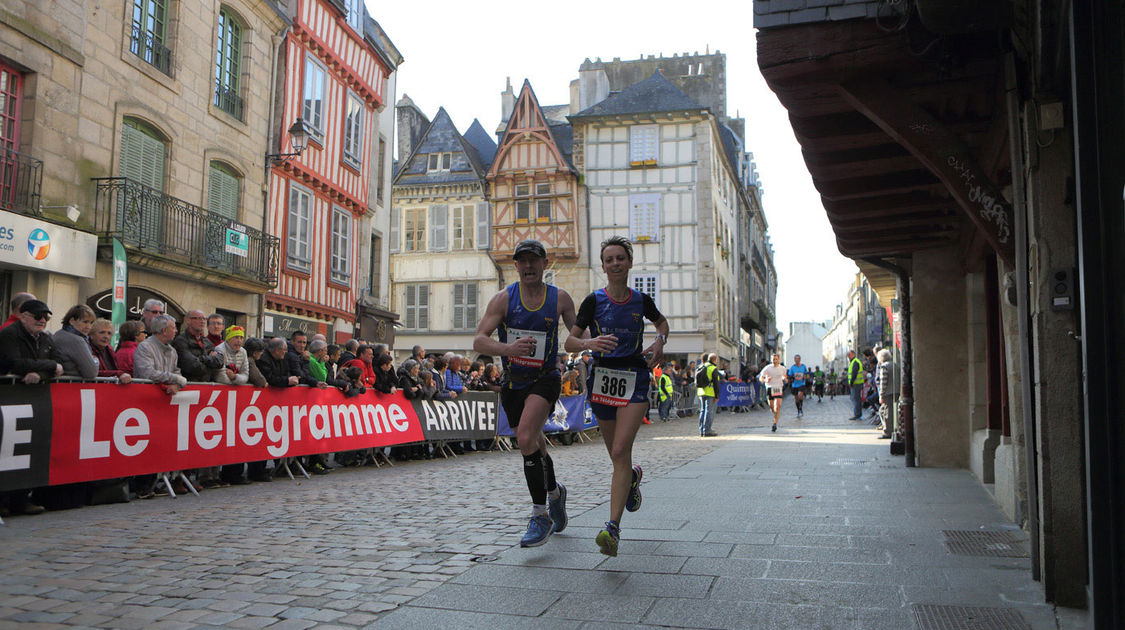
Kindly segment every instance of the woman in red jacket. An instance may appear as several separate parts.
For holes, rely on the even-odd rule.
[[[147,337],[143,327],[143,322],[139,320],[130,320],[122,324],[119,329],[119,342],[117,350],[114,356],[117,369],[131,374],[134,368],[133,356],[137,346]]]

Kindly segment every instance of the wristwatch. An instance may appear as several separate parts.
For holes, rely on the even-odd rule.
[[[657,334],[656,338],[661,340],[663,344],[667,345],[667,335],[661,334]]]

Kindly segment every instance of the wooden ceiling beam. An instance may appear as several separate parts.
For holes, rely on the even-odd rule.
[[[927,226],[957,226],[959,230],[960,217],[956,215],[942,214],[936,214],[920,216],[914,215],[904,215],[900,217],[884,217],[876,219],[862,219],[858,220],[834,219],[830,220],[834,230],[838,234],[849,234],[881,229],[889,229],[900,230],[908,228]]]
[[[901,95],[882,79],[865,79],[841,84],[841,94],[862,113],[921,161],[945,186],[973,223],[984,232],[992,246],[1008,264],[1014,264],[1014,240],[1012,232],[1012,209],[994,182],[982,168],[964,138],[953,128],[947,126]]]
[[[909,192],[920,187],[940,185],[940,181],[931,173],[925,170],[912,170],[867,177],[858,177],[844,180],[824,181],[820,180],[813,173],[813,183],[823,197],[835,201],[851,199],[857,199]]]

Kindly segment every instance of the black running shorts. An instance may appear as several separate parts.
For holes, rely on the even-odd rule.
[[[548,403],[548,415],[559,398],[561,389],[561,379],[559,375],[541,377],[525,388],[513,389],[506,385],[500,392],[501,403],[507,418],[509,426],[514,429],[518,426],[522,415],[527,397],[534,394],[546,399]]]

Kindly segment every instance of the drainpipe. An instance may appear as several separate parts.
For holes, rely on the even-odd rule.
[[[910,278],[906,270],[899,266],[880,258],[865,258],[864,261],[893,273],[897,276],[901,324],[902,328],[900,414],[905,445],[905,467],[916,467],[916,457],[914,433],[912,365],[912,339]]]
[[[270,76],[276,88],[279,82],[278,78],[280,51],[286,40],[290,27],[285,26],[273,36],[273,53],[270,64]],[[268,230],[270,178],[271,170],[269,160],[265,161],[264,180],[261,187],[263,195],[263,211],[261,231],[264,235],[269,234]],[[273,131],[277,112],[277,98],[270,98],[267,133],[269,137],[268,145],[271,153],[274,151],[275,139]],[[264,335],[264,322],[265,292],[259,294],[258,303],[258,330],[260,335]],[[281,263],[280,258],[281,253],[279,250],[277,264],[280,272]]]

